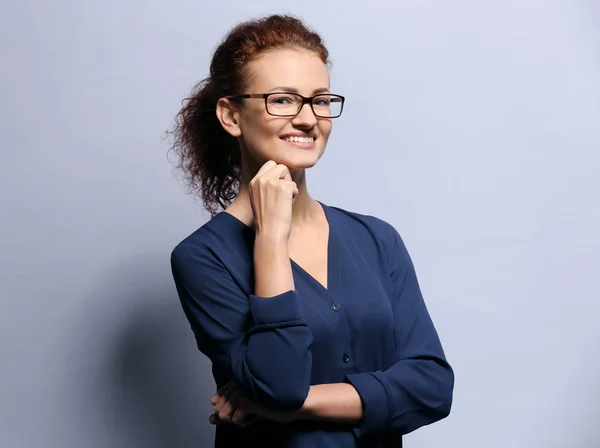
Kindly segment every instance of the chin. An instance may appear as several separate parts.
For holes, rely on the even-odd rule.
[[[291,170],[299,170],[313,168],[325,152],[325,148],[320,145],[309,149],[282,147],[277,144],[269,148],[264,148],[261,150],[250,150],[249,153],[252,157],[261,166],[269,160],[272,160],[277,163],[285,165]]]
[[[289,164],[284,163],[289,169],[291,171],[297,171],[309,169],[316,165],[316,162],[308,164],[301,164],[287,163]]]
[[[318,161],[322,155],[322,153],[312,153],[307,150],[305,154],[287,154],[281,157],[276,158],[272,159],[277,162],[285,165],[291,170],[299,170],[312,168]]]

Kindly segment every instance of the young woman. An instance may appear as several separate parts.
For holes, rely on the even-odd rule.
[[[199,192],[212,218],[175,247],[171,257],[172,271],[182,306],[193,330],[199,350],[211,360],[218,391],[211,400],[216,412],[209,419],[217,425],[215,446],[308,447],[401,447],[402,435],[449,415],[455,380],[422,297],[413,265],[398,231],[382,220],[324,204],[309,196],[305,172],[322,157],[335,119],[343,113],[344,97],[330,91],[328,52],[319,36],[294,17],[272,16],[237,25],[214,52],[209,77],[199,84],[178,115],[174,149],[193,189]]]

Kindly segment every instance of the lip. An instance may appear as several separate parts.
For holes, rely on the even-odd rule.
[[[313,134],[307,134],[294,133],[290,134],[286,134],[279,137],[285,143],[293,146],[297,148],[306,149],[313,149],[316,145],[317,137]],[[288,137],[294,137],[292,136],[303,137],[313,137],[313,142],[308,143],[302,142],[289,142],[284,139]]]

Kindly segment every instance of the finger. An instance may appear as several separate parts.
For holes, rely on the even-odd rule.
[[[291,181],[292,179],[291,174],[289,169],[286,165],[280,164],[276,168],[281,171],[279,173],[279,178],[285,180]]]
[[[244,397],[242,393],[235,386],[231,386],[225,393],[226,403],[222,406],[219,412],[219,417],[223,420],[231,420],[234,413],[237,409],[243,407]]]
[[[231,388],[231,381],[224,386],[214,395],[212,397],[210,400],[210,403],[215,406],[216,410],[220,409],[227,400],[227,394],[228,392]]]
[[[227,390],[231,387],[232,383],[233,382],[228,382],[222,387],[212,396],[210,400],[211,404],[216,405],[221,396],[224,395]]]
[[[228,421],[224,421],[219,418],[218,414],[214,413],[209,416],[209,423],[213,425],[221,425],[226,424],[230,424],[233,422]]]
[[[225,394],[220,396],[218,401],[216,405],[214,407],[214,411],[217,413],[219,413],[223,407],[228,401],[228,399],[226,395]]]
[[[292,179],[290,171],[288,167],[284,165],[280,165],[281,167],[282,173],[281,173],[279,178],[285,180],[291,181]]]
[[[277,163],[272,160],[269,160],[261,166],[261,167],[256,174],[256,176],[260,176],[264,174],[269,171],[276,166],[277,166]]]
[[[239,402],[239,397],[241,397],[242,396],[239,390],[235,385],[234,383],[229,383],[229,387],[225,390],[224,390],[223,394],[227,400],[235,405]]]
[[[231,401],[226,401],[224,405],[223,405],[218,413],[218,415],[219,419],[223,421],[227,421],[231,420],[232,415],[236,409]]]
[[[258,176],[255,177],[260,177],[265,180],[272,179],[282,179],[291,180],[291,176],[289,170],[287,166],[282,164],[275,164],[272,168]]]
[[[223,395],[218,404],[218,409],[215,405],[215,412],[219,412],[219,417],[223,420],[231,417],[231,415],[235,410],[238,406],[240,399],[240,395],[236,387],[232,384],[228,388],[223,391]]]

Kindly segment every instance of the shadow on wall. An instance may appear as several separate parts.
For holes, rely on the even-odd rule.
[[[103,443],[98,442],[98,446],[159,448],[212,447],[214,442],[214,427],[207,422],[212,409],[209,400],[215,389],[209,361],[197,350],[192,332],[182,310],[171,278],[168,257],[154,257],[161,262],[150,266],[148,258],[116,270],[107,277],[102,291],[97,291],[92,298],[94,313],[87,312],[80,330],[86,339],[95,337],[102,341],[91,343],[100,353],[97,358],[86,352],[85,357],[97,366],[97,371],[84,381],[85,393],[76,399],[93,421],[92,433],[95,439],[102,438]],[[88,362],[78,358],[78,362]]]

